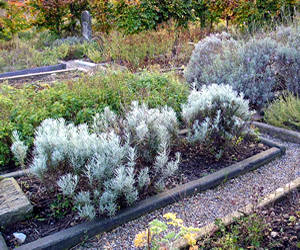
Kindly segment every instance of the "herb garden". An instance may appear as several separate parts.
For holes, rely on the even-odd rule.
[[[274,247],[295,249],[300,246],[299,226],[300,112],[300,44],[299,7],[296,1],[161,1],[151,0],[129,1],[84,0],[76,1],[50,0],[0,1],[0,116],[0,248],[39,249],[97,248],[104,249],[224,249]],[[92,39],[80,36],[85,24],[81,13],[86,10],[91,14]],[[286,185],[284,200],[279,203],[275,190]],[[253,209],[237,216],[236,212],[248,204]],[[274,193],[274,198],[260,206],[262,200]],[[287,227],[288,233],[282,234]]]

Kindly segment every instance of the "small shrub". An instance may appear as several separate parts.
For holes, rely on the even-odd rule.
[[[171,133],[175,133],[177,125],[176,113],[171,108],[155,109],[148,109],[144,104],[140,106],[133,102],[131,111],[126,114],[123,120],[117,121],[117,117],[107,107],[104,113],[95,117],[93,124],[92,131],[99,131],[91,134],[87,125],[83,124],[76,126],[72,123],[68,124],[62,119],[57,120],[51,119],[44,120],[35,133],[33,161],[29,170],[43,181],[48,180],[57,184],[65,196],[73,199],[81,216],[93,219],[96,214],[95,206],[101,214],[114,215],[123,204],[131,205],[139,198],[139,191],[152,187],[161,191],[165,186],[165,179],[174,174],[179,164],[179,154],[176,155],[176,160],[169,160],[169,138]],[[89,193],[85,193],[77,187],[78,183],[83,181],[89,182]],[[67,174],[60,176],[57,173],[62,171]],[[148,156],[147,152],[150,152],[153,159]],[[112,123],[120,126],[111,127]],[[90,201],[90,192],[93,197]]]
[[[250,120],[251,116],[251,112],[249,110],[248,101],[244,100],[242,95],[238,95],[236,91],[233,91],[232,87],[228,85],[219,85],[214,84],[207,86],[203,86],[199,91],[193,90],[189,96],[187,104],[182,104],[182,116],[187,126],[190,130],[188,138],[190,142],[199,142],[205,146],[213,152],[217,158],[221,157],[226,148],[231,146],[234,141],[239,139],[245,131],[244,130],[246,125],[245,122]]]
[[[265,224],[264,218],[257,214],[253,213],[251,215],[238,219],[232,224],[226,227],[220,220],[216,220],[215,224],[220,229],[216,233],[207,239],[206,238],[203,242],[199,241],[201,247],[212,249],[216,248],[216,247],[224,249],[233,249],[256,248],[260,248],[263,242],[267,228]]]
[[[297,95],[300,95],[300,70],[299,72],[300,64],[300,50],[292,47],[282,46],[277,49],[275,58],[275,62],[273,68],[277,78],[280,91],[281,90],[287,90]]]
[[[12,139],[13,143],[11,147],[11,150],[15,157],[17,161],[21,166],[23,169],[25,166],[25,161],[27,153],[28,148],[29,147],[25,145],[23,141],[21,141],[19,136],[17,132],[18,131],[13,131],[12,135],[13,137]]]
[[[274,31],[270,33],[271,38],[277,41],[278,42],[283,44],[289,47],[294,48],[298,50],[300,49],[300,26],[296,21],[295,24],[294,24],[287,26],[280,26]]]
[[[300,132],[300,101],[299,97],[296,97],[291,94],[288,94],[290,95],[280,97],[279,99],[274,101],[265,111],[264,120],[268,123],[272,125],[289,129],[295,130]]]

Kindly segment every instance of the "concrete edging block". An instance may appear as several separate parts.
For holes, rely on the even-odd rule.
[[[276,143],[272,142],[271,148],[258,154],[209,175],[167,191],[156,195],[145,200],[138,202],[135,206],[122,210],[114,217],[101,220],[96,220],[80,224],[70,228],[60,231],[27,244],[19,246],[17,250],[42,249],[51,249],[56,250],[69,248],[79,243],[87,237],[92,237],[97,234],[111,230],[127,222],[135,219],[143,215],[178,201],[186,197],[219,185],[232,178],[259,167],[271,161],[285,152]],[[267,140],[265,144],[269,145]]]
[[[8,178],[15,177],[13,178],[24,176],[27,174],[29,174],[29,171],[27,170],[16,170],[18,171],[11,172],[6,174],[0,175],[0,177],[4,178]]]
[[[8,250],[8,248],[4,239],[0,231],[0,249],[3,250]]]
[[[264,123],[254,121],[252,124],[257,127],[263,132],[271,135],[280,139],[291,142],[300,144],[300,133],[295,131],[277,127]]]
[[[64,70],[66,69],[66,64],[59,64],[55,65],[39,67],[28,69],[21,70],[12,72],[8,72],[0,74],[0,80],[7,78],[24,75],[34,74],[38,73],[42,73],[51,71]]]

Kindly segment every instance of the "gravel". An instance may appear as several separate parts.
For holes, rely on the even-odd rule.
[[[258,169],[243,175],[224,183],[216,188],[203,192],[177,202],[155,211],[108,232],[99,235],[74,248],[75,250],[92,249],[136,249],[133,245],[133,241],[136,234],[145,229],[150,221],[154,219],[158,219],[162,220],[162,215],[168,212],[177,213],[177,217],[182,218],[187,226],[200,227],[212,222],[217,219],[237,210],[250,203],[258,200],[262,197],[274,191],[278,188],[299,177],[300,177],[300,144],[287,143],[280,140],[264,136],[286,146],[287,150],[285,155]]]

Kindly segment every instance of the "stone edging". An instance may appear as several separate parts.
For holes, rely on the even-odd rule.
[[[13,178],[19,177],[26,176],[24,175],[29,174],[29,171],[27,170],[20,170],[12,172],[6,174],[0,175],[1,178],[8,178],[15,177]]]
[[[92,237],[99,233],[111,230],[127,222],[135,219],[143,215],[178,201],[186,197],[213,187],[225,182],[230,179],[249,171],[257,168],[271,161],[277,157],[285,153],[285,148],[269,140],[265,140],[265,144],[270,145],[272,148],[230,166],[222,169],[214,173],[196,180],[177,187],[139,202],[135,206],[123,210],[115,217],[102,220],[96,220],[80,224],[70,228],[60,231],[27,244],[19,246],[17,250],[46,249],[54,249],[56,250],[69,248],[79,243],[88,237]]]
[[[63,64],[59,64],[48,66],[39,67],[28,69],[11,72],[8,72],[0,74],[0,80],[13,79],[14,77],[23,76],[29,75],[32,74],[44,73],[53,71],[64,70],[66,69],[66,64],[65,64],[61,63]]]
[[[291,142],[300,144],[300,133],[295,131],[277,127],[265,123],[257,122],[253,121],[252,124],[257,127],[263,132],[271,135],[280,139]]]
[[[255,209],[262,208],[274,202],[282,197],[287,195],[290,192],[300,187],[300,177],[295,180],[276,190],[270,194],[266,196],[257,204],[249,204],[242,208],[220,219],[225,226],[232,224],[235,220],[240,218],[244,216],[252,214],[255,210]],[[200,230],[197,234],[196,239],[199,240],[205,236],[211,234],[216,231],[218,230],[218,226],[216,226],[214,222],[200,228]],[[182,240],[178,240],[175,244],[175,248],[178,249],[189,246],[185,240],[181,239]]]
[[[0,249],[3,250],[8,250],[8,248],[4,239],[0,231]]]

